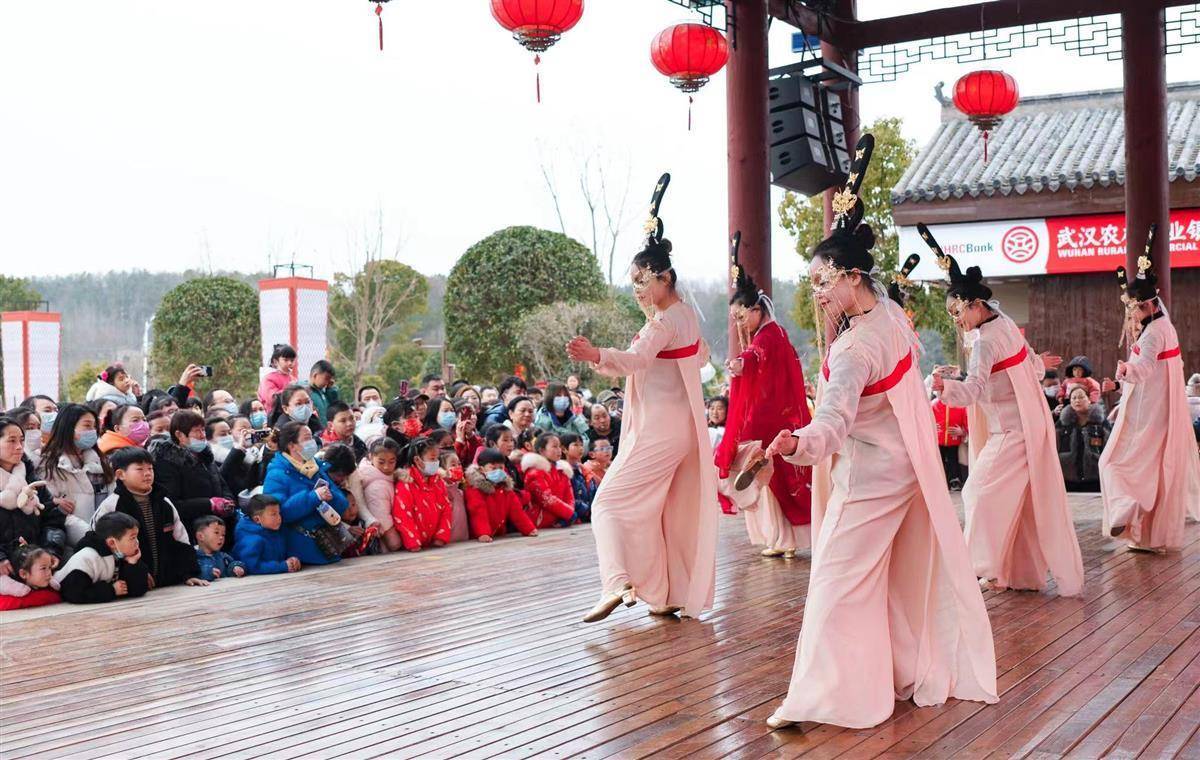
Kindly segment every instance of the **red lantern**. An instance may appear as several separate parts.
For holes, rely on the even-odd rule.
[[[652,63],[660,73],[670,78],[670,83],[683,92],[689,94],[688,128],[691,129],[691,93],[695,93],[707,83],[710,77],[722,69],[729,58],[728,42],[720,32],[707,25],[698,23],[681,23],[663,30],[652,41],[650,50]]]
[[[526,49],[535,53],[534,66],[540,64],[540,54],[554,45],[564,33],[576,25],[582,16],[584,0],[491,0],[492,15],[500,25],[512,33],[514,38]],[[540,104],[540,73],[536,76],[537,100]]]
[[[953,99],[955,107],[967,117],[983,133],[984,147],[984,163],[988,160],[987,142],[990,130],[995,129],[1001,122],[1003,116],[1011,112],[1016,106],[1019,100],[1018,88],[1014,78],[1006,73],[996,70],[982,70],[969,73],[958,80],[955,85]]]

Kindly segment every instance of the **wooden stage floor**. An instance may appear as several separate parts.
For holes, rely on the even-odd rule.
[[[763,723],[785,692],[804,605],[809,560],[765,560],[749,550],[739,518],[723,519],[716,609],[700,621],[660,621],[647,616],[643,604],[591,626],[578,621],[598,596],[594,549],[588,527],[548,532],[535,539],[507,539],[490,546],[465,544],[417,555],[390,555],[287,576],[221,581],[210,589],[163,589],[142,599],[87,608],[62,605],[1,615],[0,757],[9,758],[232,757],[236,758],[503,757],[821,758],[840,757],[1200,757],[1200,526],[1189,523],[1185,551],[1167,556],[1130,553],[1100,536],[1097,496],[1071,496],[1088,576],[1085,594],[1074,600],[1033,593],[988,594],[1000,675],[1001,702],[994,706],[955,702],[924,710],[899,702],[893,719],[874,729],[853,731],[808,724],[805,732],[770,732]]]

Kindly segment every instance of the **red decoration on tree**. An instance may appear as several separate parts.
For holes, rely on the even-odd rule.
[[[672,85],[688,95],[688,129],[691,130],[691,94],[700,90],[710,78],[724,67],[729,57],[728,43],[720,32],[707,25],[698,23],[681,23],[663,30],[652,40],[650,52],[652,63],[660,73],[669,77]]]
[[[564,33],[576,25],[582,16],[584,0],[490,0],[492,15],[500,25],[512,33],[515,40],[527,50],[534,53],[535,68],[540,62],[540,54],[554,45]],[[536,72],[536,101],[540,103],[540,72]]]
[[[1006,73],[996,70],[980,70],[969,73],[961,78],[955,83],[953,99],[955,107],[967,117],[983,133],[984,149],[984,164],[988,162],[988,133],[1000,124],[1003,116],[1011,112],[1018,105],[1019,93],[1015,79]]]

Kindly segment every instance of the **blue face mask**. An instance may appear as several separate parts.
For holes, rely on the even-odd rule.
[[[41,426],[41,431],[49,434],[58,415],[58,412],[49,412],[42,417]]]
[[[307,461],[313,460],[320,449],[318,442],[314,439],[310,439],[301,444],[301,456]]]
[[[234,439],[231,435],[229,436],[222,436],[214,439],[214,445],[221,448],[230,449],[233,447]]]
[[[485,477],[493,484],[499,484],[505,481],[507,474],[502,468],[499,468],[486,473]]]
[[[98,434],[93,430],[87,430],[76,434],[75,438],[76,446],[82,450],[91,449],[95,447],[98,440]]]
[[[457,415],[453,412],[443,412],[438,415],[438,424],[444,429],[449,430],[453,429],[457,420]]]
[[[309,421],[313,413],[312,405],[302,405],[289,412],[289,416],[295,421],[305,423]]]
[[[422,466],[422,470],[426,476],[433,476],[438,472],[439,464],[437,461],[425,461]]]
[[[229,415],[234,415],[238,414],[239,409],[237,404],[232,402],[222,405],[220,408],[224,409]]]
[[[199,439],[189,438],[188,445],[188,449],[194,453],[201,453],[210,447],[207,440]]]
[[[554,398],[553,405],[556,412],[561,415],[567,412],[571,406],[571,401],[569,397],[561,396]]]
[[[249,414],[249,421],[254,429],[260,429],[265,428],[267,421],[267,416],[265,412],[259,411]]]

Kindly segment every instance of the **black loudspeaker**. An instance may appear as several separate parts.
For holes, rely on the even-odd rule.
[[[768,84],[768,143],[770,147],[772,183],[811,197],[828,188],[845,184],[850,162],[845,131],[841,120],[842,112],[840,100],[836,94],[798,73],[773,78]]]

